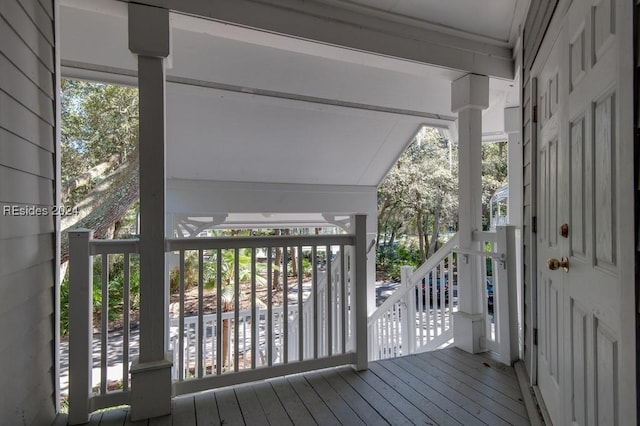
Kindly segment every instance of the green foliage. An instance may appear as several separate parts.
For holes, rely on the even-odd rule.
[[[490,223],[490,200],[497,189],[507,183],[508,173],[507,142],[499,142],[497,143],[491,143],[483,144],[482,151],[482,213],[483,229],[488,231]]]
[[[61,84],[61,182],[66,182],[79,176],[91,168],[106,161],[114,154],[120,154],[120,162],[124,162],[137,150],[138,130],[138,94],[136,88],[76,80],[62,79]],[[67,197],[64,204],[75,205],[92,189],[90,185],[79,188]]]
[[[439,131],[432,128],[425,128],[405,151],[378,188],[378,244],[386,242],[392,244],[397,239],[404,236],[418,236],[418,247],[422,247],[424,256],[429,248],[422,242],[437,241],[440,233],[452,227],[457,227],[458,189],[458,181],[457,148],[448,141],[443,139]]]
[[[237,273],[240,284],[251,280],[251,267],[252,259],[250,249],[240,249],[238,252],[237,263],[236,261],[235,250],[221,250],[220,276],[223,305],[227,305],[233,302],[234,292],[234,287],[236,276],[236,264],[238,267]],[[185,291],[198,285],[199,273],[198,251],[185,251],[184,267],[184,277]],[[205,253],[203,256],[203,283],[205,289],[217,288],[218,272],[218,264],[215,253]],[[170,290],[173,295],[179,291],[180,270],[179,267],[174,267],[170,273]],[[256,274],[257,281],[262,282],[263,278],[257,274],[264,272],[257,269]]]
[[[420,264],[420,252],[414,239],[409,239],[393,244],[382,244],[377,246],[376,253],[376,263],[377,269],[383,272],[387,280],[396,281],[400,281],[400,268],[403,266],[410,266],[417,268]]]
[[[397,278],[401,264],[417,265],[414,258],[416,251],[419,263],[421,256],[427,257],[435,251],[441,235],[457,229],[458,217],[458,148],[442,138],[438,129],[425,128],[401,156],[378,188],[378,226],[377,267],[388,275],[388,278]],[[489,220],[489,203],[493,192],[507,182],[507,151],[506,142],[482,144],[482,177],[483,227],[488,230]]]
[[[122,318],[124,305],[124,268],[123,255],[109,255],[108,294],[108,310],[109,320],[112,321]],[[93,263],[93,297],[92,301],[93,305],[93,314],[95,319],[101,318],[102,306],[102,261],[101,256],[95,256]],[[133,254],[130,258],[130,266],[129,270],[130,278],[130,310],[138,310],[140,301],[139,294],[139,284],[140,280],[139,271],[139,257]],[[62,282],[60,288],[60,301],[61,305],[60,320],[60,330],[62,336],[68,334],[69,328],[69,312],[68,308],[69,298],[69,282],[67,276]]]

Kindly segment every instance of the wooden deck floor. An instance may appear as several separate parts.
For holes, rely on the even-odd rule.
[[[370,363],[370,370],[356,373],[348,367],[290,376],[176,398],[172,415],[143,422],[130,422],[126,409],[117,409],[94,414],[89,425],[181,425],[314,425],[409,425],[525,425],[529,422],[514,370],[493,361],[489,355],[470,355],[456,348],[449,348],[432,352]],[[57,424],[66,424],[66,418],[59,416]]]

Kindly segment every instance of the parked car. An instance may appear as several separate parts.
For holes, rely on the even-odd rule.
[[[428,287],[426,276],[422,281],[421,288],[416,288],[416,307],[419,309],[421,305],[419,300],[422,300],[422,306],[427,307],[433,307],[433,277],[431,274],[428,279]],[[436,286],[436,306],[440,306],[442,300],[441,293],[444,290],[444,299],[446,304],[449,303],[449,285],[448,274],[445,274],[444,287],[441,284],[441,280],[439,275],[435,278]]]
[[[487,305],[488,310],[487,310],[490,315],[493,315],[494,311],[494,294],[493,281],[493,277],[487,277],[486,280]]]

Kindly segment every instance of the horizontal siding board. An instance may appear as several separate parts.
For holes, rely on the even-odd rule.
[[[542,17],[543,12],[541,11],[549,0],[540,0],[531,3],[527,16],[524,23],[523,34],[523,62],[525,70],[530,69],[530,65],[533,61],[534,51],[534,46],[538,32],[538,27],[535,22]]]
[[[523,103],[523,111],[522,122],[524,127],[526,128],[530,122],[531,112],[531,104],[528,100],[527,102]]]
[[[0,2],[0,14],[15,32],[38,57],[49,71],[53,73],[55,64],[54,58],[53,45],[43,35],[33,23],[22,7],[18,4],[17,0],[4,0]]]
[[[529,144],[523,148],[523,165],[526,166],[531,164],[531,151],[529,148],[528,150]],[[527,183],[531,181],[529,181],[524,182]]]
[[[0,358],[4,361],[0,384],[7,391],[0,400],[1,424],[50,424],[55,419],[54,342],[55,301],[54,296],[56,263],[54,217],[20,216],[4,216],[4,206],[0,205],[0,316]],[[0,0],[0,201],[50,207],[54,200],[55,101],[53,0]]]
[[[0,304],[0,315],[4,315],[15,306],[23,306],[26,310],[29,301],[40,293],[51,291],[54,285],[54,278],[52,273],[54,268],[54,264],[51,260],[11,274],[0,277],[0,300],[11,300],[12,304]]]
[[[55,115],[53,99],[43,92],[3,55],[0,55],[0,70],[3,70],[0,74],[0,89],[48,123],[53,126],[55,122],[54,119]]]
[[[0,240],[10,239],[27,236],[31,236],[55,232],[55,216],[50,214],[44,215],[13,216],[5,213],[14,206],[21,207],[26,207],[31,205],[8,204],[0,202],[0,215],[2,215],[2,220],[0,223]]]
[[[535,59],[557,4],[559,0],[541,0],[532,3],[528,17],[525,22],[524,39],[524,61],[525,69],[530,69]],[[532,8],[536,7],[535,15],[531,14]]]
[[[53,20],[54,18],[54,11],[53,0],[39,0],[39,2],[49,17]]]
[[[0,128],[0,165],[2,165],[48,179],[53,180],[55,177],[54,154],[12,133]]]
[[[43,234],[41,235],[24,237],[4,240],[0,240],[0,278],[12,274],[16,272],[54,259],[54,245],[55,235],[51,234]]]
[[[0,19],[0,40],[4,40],[0,47],[0,53],[7,57],[13,63],[31,80],[42,90],[49,96],[53,98],[54,94],[54,81],[51,73],[39,59],[36,54],[27,48],[24,42],[17,35],[4,19]]]
[[[54,130],[52,126],[2,91],[0,91],[0,111],[3,111],[0,115],[0,127],[5,129],[51,152],[54,152]]]
[[[531,181],[531,168],[530,163],[526,163],[523,169],[523,180],[524,186],[526,186],[530,185]]]
[[[53,21],[51,16],[49,16],[43,5],[37,0],[18,0],[20,4],[30,18],[35,24],[41,33],[52,46],[54,45],[54,36]]]
[[[53,336],[51,333],[51,326],[52,316],[42,318],[37,326],[30,330],[33,334],[22,333],[14,338],[14,345],[9,346],[3,350],[0,354],[3,360],[4,376],[13,381],[23,381],[26,383],[34,383],[33,388],[37,386],[38,377],[42,377],[52,365],[50,361],[53,349]],[[24,398],[28,397],[28,391],[26,395],[16,397],[17,402],[24,402]],[[15,357],[15,353],[20,353],[22,356]],[[39,336],[39,339],[34,339],[33,336]],[[37,366],[40,366],[40,372]]]
[[[544,31],[542,27],[542,20],[547,6],[550,0],[538,0],[540,1],[533,2],[525,23],[524,40],[524,63],[525,67],[530,69],[533,62],[537,54],[538,48],[541,43]],[[535,13],[531,13],[535,7]]]
[[[529,101],[531,96],[531,88],[530,79],[526,79],[528,80],[523,81],[523,91],[522,102],[523,104]]]
[[[45,350],[52,356],[50,344],[53,338],[52,328],[53,302],[52,298],[53,292],[47,291],[40,294],[30,300],[29,304],[17,306],[5,315],[10,320],[0,322],[1,336],[11,336],[7,339],[0,340],[0,359],[5,359],[17,349],[21,350],[22,358],[33,357]],[[17,328],[16,324],[23,324]]]
[[[49,207],[53,204],[54,198],[53,181],[31,174],[21,171],[8,168],[4,166],[0,166],[0,202],[8,204],[30,204]],[[0,213],[4,214],[4,211]]]
[[[17,401],[12,408],[19,410],[19,418],[24,419],[24,425],[48,425],[52,422],[53,416],[49,419],[47,423],[40,423],[36,422],[36,418],[43,407],[53,407],[53,395],[54,391],[53,386],[52,379],[48,380],[42,380],[35,382],[33,386],[25,392],[15,393],[14,397],[23,396],[22,401]],[[37,369],[31,368],[41,379],[45,375],[51,377],[52,374],[51,367],[47,370],[41,368]],[[21,377],[15,377],[14,382],[15,384]],[[26,366],[25,369],[30,366]]]

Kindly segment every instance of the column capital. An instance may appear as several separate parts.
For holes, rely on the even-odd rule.
[[[466,109],[486,109],[489,105],[489,80],[487,76],[474,74],[468,74],[452,82],[451,87],[451,98],[452,112],[457,113]]]
[[[136,55],[153,57],[166,58],[170,52],[170,41],[171,37],[170,30],[169,10],[161,8],[132,3],[128,3],[128,12],[129,50]]]

